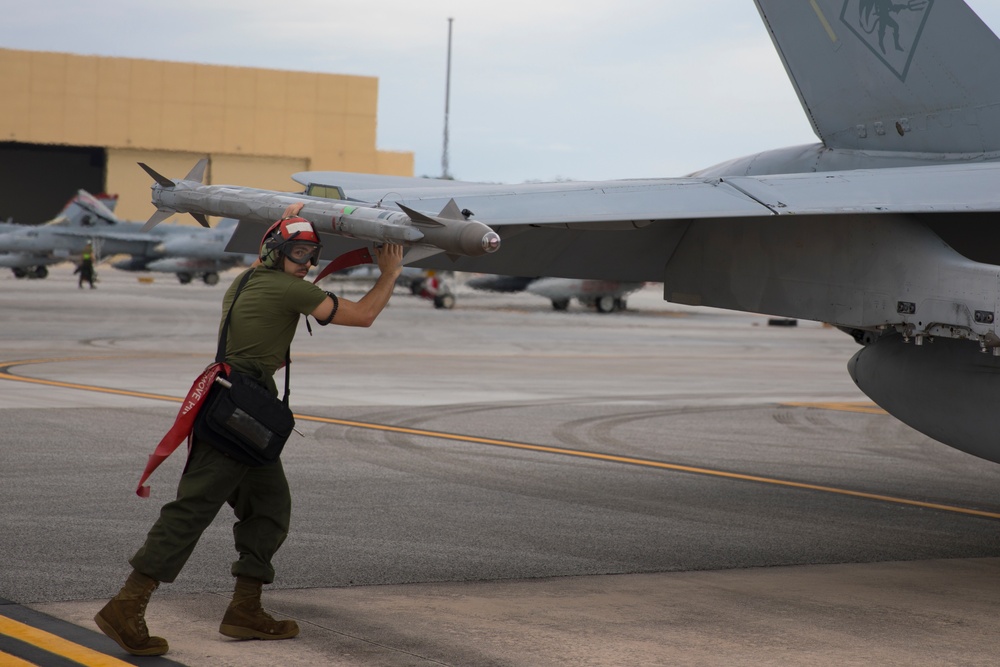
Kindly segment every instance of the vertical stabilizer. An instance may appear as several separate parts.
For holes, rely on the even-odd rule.
[[[81,188],[57,217],[56,220],[63,220],[68,226],[90,226],[100,223],[111,225],[116,224],[120,221],[110,208],[103,203],[102,199],[95,196]],[[109,201],[113,207],[117,201],[117,195],[113,199],[105,196],[103,201]]]
[[[817,135],[829,148],[858,150],[980,154],[1000,151],[1000,40],[962,0],[754,0]]]

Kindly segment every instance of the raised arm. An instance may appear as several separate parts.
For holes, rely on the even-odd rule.
[[[344,326],[370,327],[385,307],[392,295],[395,283],[401,272],[403,247],[395,244],[386,244],[375,250],[380,275],[373,287],[357,302],[338,296],[338,306],[331,323]],[[334,306],[333,298],[327,297],[311,314],[319,323],[329,318]]]

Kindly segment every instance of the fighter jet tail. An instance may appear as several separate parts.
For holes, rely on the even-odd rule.
[[[962,0],[812,0],[754,0],[816,134],[831,149],[979,154],[1000,151],[1000,86],[996,85],[996,70],[982,64],[1000,62],[1000,40]]]

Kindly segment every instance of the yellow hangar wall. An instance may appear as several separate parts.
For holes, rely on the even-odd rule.
[[[149,190],[151,180],[135,163],[143,161],[172,179],[185,175],[199,158],[210,158],[206,182],[293,191],[299,187],[289,176],[302,170],[334,170],[409,176],[413,174],[413,153],[382,151],[376,149],[378,80],[373,77],[313,73],[0,49],[0,75],[5,97],[0,105],[0,141],[32,144],[101,147],[107,152],[106,191],[119,194],[117,213],[125,219],[144,219],[150,215]]]

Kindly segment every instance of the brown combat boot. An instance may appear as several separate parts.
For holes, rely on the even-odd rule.
[[[262,581],[248,577],[237,576],[233,598],[225,614],[219,629],[220,633],[228,637],[239,639],[260,639],[269,640],[293,638],[299,634],[299,628],[293,620],[277,621],[262,609],[261,601]]]
[[[158,587],[159,582],[133,570],[119,593],[98,612],[94,619],[99,628],[130,654],[138,656],[156,656],[164,654],[168,651],[168,642],[160,637],[150,637],[144,618],[145,609],[152,593]]]

